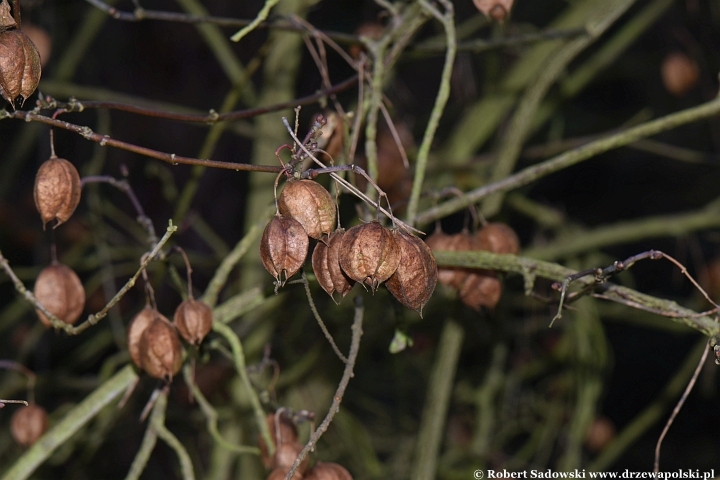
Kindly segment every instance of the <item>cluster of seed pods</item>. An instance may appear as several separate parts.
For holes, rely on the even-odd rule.
[[[518,237],[512,228],[502,223],[487,223],[475,235],[466,230],[453,234],[447,234],[441,231],[437,231],[427,238],[427,245],[433,250],[462,251],[472,251],[482,250],[500,254],[517,254],[520,246]],[[439,281],[457,290],[461,301],[479,312],[484,307],[493,309],[499,301],[502,293],[502,283],[494,271],[457,267],[444,267],[439,270]]]
[[[283,480],[304,447],[298,440],[298,434],[297,429],[291,418],[281,411],[267,415],[266,419],[271,438],[275,446],[275,452],[271,457],[264,440],[260,436],[259,443],[263,465],[272,470],[266,480]],[[352,480],[350,473],[341,465],[334,463],[317,462],[312,468],[308,469],[308,458],[306,457],[300,464],[293,475],[292,480]]]
[[[260,251],[263,264],[281,286],[304,265],[309,247],[309,237],[319,240],[312,255],[312,267],[320,285],[334,299],[341,300],[357,281],[374,292],[383,282],[402,304],[420,313],[433,292],[438,278],[436,261],[431,251],[423,241],[403,231],[389,229],[375,221],[355,226],[346,231],[342,229],[335,230],[337,206],[329,192],[316,181],[304,180],[288,180],[278,200],[278,214],[267,224],[261,240]]]

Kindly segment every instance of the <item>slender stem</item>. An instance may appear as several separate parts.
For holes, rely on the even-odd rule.
[[[234,42],[239,42],[243,38],[249,33],[255,29],[263,22],[267,19],[271,10],[280,0],[265,0],[264,6],[262,8],[255,19],[246,26],[232,36],[231,39]]]
[[[167,402],[166,400],[162,402],[156,401],[153,407],[148,426],[145,431],[142,442],[138,451],[135,456],[127,474],[124,480],[139,480],[150,458],[151,454],[155,447],[157,440],[157,430],[149,425],[156,422],[156,418],[160,417],[164,419]]]
[[[663,441],[676,417],[679,413],[693,388],[701,371],[705,364],[709,352],[709,348],[705,348],[695,369],[682,395],[678,401],[666,423],[658,439],[655,450],[655,455],[653,473],[659,473],[660,452]]]
[[[494,193],[509,191],[531,183],[552,173],[559,171],[610,150],[627,145],[637,140],[675,128],[682,125],[714,116],[720,112],[720,97],[698,106],[688,109],[645,123],[564,153],[539,164],[524,169],[497,182],[486,185],[470,191],[464,197],[452,199],[418,214],[414,223],[423,225],[456,212]]]
[[[300,464],[314,447],[328,428],[334,416],[339,410],[346,388],[354,374],[354,368],[359,350],[362,333],[362,325],[364,313],[364,307],[362,297],[358,294],[355,298],[355,311],[353,324],[351,328],[352,332],[351,346],[349,351],[348,358],[344,371],[329,410],[322,422],[311,436],[308,442],[298,456],[285,476],[285,480],[292,480],[293,476]]]
[[[342,362],[347,364],[348,360],[341,352],[327,328],[318,311],[313,300],[308,281],[304,270],[302,273],[302,281],[311,310],[322,331],[335,353]]]
[[[218,416],[217,412],[205,397],[192,379],[191,369],[186,366],[183,370],[186,383],[191,389],[193,396],[197,402],[206,419],[206,424],[208,431],[218,445],[227,450],[241,454],[247,454],[260,455],[260,449],[257,447],[241,445],[237,445],[224,439],[221,434],[218,428]]]
[[[195,480],[195,475],[191,459],[187,451],[180,441],[169,431],[165,425],[165,415],[167,404],[167,391],[163,390],[157,398],[153,413],[159,412],[151,418],[149,427],[157,432],[157,436],[161,438],[169,446],[175,451],[179,459],[181,467],[181,471],[183,480]]]
[[[435,7],[425,1],[421,1],[421,5],[441,22],[446,33],[447,49],[440,84],[433,108],[417,155],[416,166],[411,193],[407,210],[407,222],[412,225],[418,209],[418,205],[425,175],[431,146],[450,93],[450,85],[456,52],[456,36],[454,20],[454,9],[452,3],[447,0],[440,0],[445,9],[445,14],[441,14]]]
[[[463,328],[453,320],[447,319],[445,323],[439,342],[435,360],[428,384],[426,404],[423,411],[420,427],[416,443],[414,467],[411,478],[419,480],[431,480],[437,477],[436,467],[441,444],[445,434],[445,422],[447,415],[454,382],[455,374],[464,336]]]
[[[251,403],[256,418],[256,422],[261,435],[267,446],[269,455],[273,455],[275,447],[269,430],[267,424],[260,400],[247,374],[245,358],[241,341],[230,327],[225,324],[218,322],[213,322],[213,330],[218,333],[226,339],[230,345],[232,351],[236,369],[246,390]]]
[[[0,360],[0,368],[2,368],[15,371],[24,375],[27,379],[28,400],[30,404],[34,403],[34,390],[37,378],[35,373],[23,365],[17,362],[9,360]],[[6,400],[1,400],[2,403],[17,403],[16,401]]]
[[[522,275],[531,282],[535,276],[562,282],[577,272],[557,264],[508,254],[504,255],[482,251],[464,252],[433,251],[439,266],[476,268],[516,273]],[[607,283],[601,286],[602,293],[606,299],[620,303],[640,305],[648,310],[690,327],[708,336],[714,335],[720,331],[720,327],[711,317],[680,306],[676,302],[647,295],[632,289]],[[580,288],[596,288],[595,281],[591,278],[580,278],[575,283],[580,284]]]

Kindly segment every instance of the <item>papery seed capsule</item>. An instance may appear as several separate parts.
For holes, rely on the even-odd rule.
[[[260,249],[262,263],[268,272],[275,277],[280,286],[284,285],[287,279],[299,271],[305,261],[309,245],[309,238],[301,224],[292,218],[279,215],[273,218],[266,227],[261,238]]]
[[[314,250],[312,256],[312,268],[318,282],[325,292],[332,297],[335,290],[334,285],[330,276],[330,272],[328,268],[328,260],[327,256],[328,250],[328,246],[319,240]]]
[[[500,254],[518,254],[520,247],[520,243],[517,235],[511,227],[503,223],[488,223],[478,231],[477,236],[481,249]]]
[[[212,314],[212,309],[204,302],[189,298],[181,303],[177,308],[174,315],[174,323],[181,336],[189,343],[193,345],[199,345],[212,328],[213,319]]]
[[[459,293],[461,299],[463,303],[477,311],[481,311],[481,307],[494,308],[500,300],[502,290],[502,286],[501,282],[494,273],[487,271],[480,271],[483,273],[473,273],[468,275]]]
[[[400,250],[395,239],[395,234],[377,222],[375,221],[353,227],[344,234],[341,241],[339,253],[339,262],[342,269],[350,278],[367,286],[374,292],[377,287],[388,279],[397,270],[400,260]]]
[[[128,337],[127,341],[129,353],[133,362],[138,368],[142,368],[142,363],[140,351],[140,343],[143,333],[156,317],[160,317],[165,318],[162,314],[149,306],[145,306],[133,319],[130,324],[128,330]]]
[[[0,0],[0,30],[3,31],[13,27],[17,27],[17,24],[11,13],[11,9],[10,5],[7,0]]]
[[[305,446],[297,441],[278,444],[273,459],[272,468],[277,469],[284,469],[286,473],[296,460]],[[296,471],[302,475],[307,470],[308,462],[307,456],[300,464]]]
[[[700,77],[700,71],[696,62],[687,55],[681,52],[674,52],[667,55],[663,60],[661,67],[661,76],[663,84],[668,92],[678,97],[682,97],[693,88],[696,86]]]
[[[450,251],[452,242],[452,236],[436,228],[436,231],[425,240],[427,245],[431,250]],[[440,267],[438,270],[438,280],[445,285],[449,285],[454,277],[454,269],[446,267]]]
[[[473,0],[477,9],[481,11],[484,15],[489,17],[500,23],[504,21],[512,8],[514,0]]]
[[[39,406],[31,403],[30,405],[19,408],[13,415],[11,421],[11,432],[13,437],[17,443],[23,446],[28,447],[32,445],[47,431],[48,425],[48,416],[46,410]]]
[[[266,417],[267,426],[270,432],[271,438],[276,448],[278,444],[289,443],[293,443],[297,442],[298,436],[296,427],[292,420],[286,415],[282,413],[278,414],[270,413]],[[273,460],[268,454],[268,448],[261,434],[259,437],[258,443],[261,453],[261,458],[266,468],[270,468],[273,464]]]
[[[353,478],[347,470],[342,466],[338,464],[330,462],[318,462],[313,468],[307,471],[304,477],[304,480],[353,480]]]
[[[437,282],[438,274],[437,264],[431,250],[423,241],[416,237],[400,231],[396,234],[395,239],[400,249],[401,257],[399,265],[396,271],[386,282],[386,286],[395,298],[407,307],[416,311],[422,316],[422,309],[434,291]]]
[[[85,291],[79,278],[72,269],[63,264],[55,263],[41,270],[34,287],[34,296],[48,311],[67,324],[74,324],[80,316],[85,306]],[[41,311],[37,310],[38,316],[44,325],[51,326],[50,320]]]
[[[279,468],[272,471],[269,475],[266,480],[284,480],[287,474],[288,469]],[[293,476],[291,480],[304,480],[303,474],[296,471]]]
[[[72,215],[79,203],[81,194],[81,181],[77,170],[72,163],[62,158],[52,157],[41,165],[36,176],[34,190],[35,203],[44,225],[54,219],[58,220],[54,228],[67,221]]]
[[[340,251],[343,237],[346,233],[344,229],[339,229],[330,236],[328,243],[327,262],[328,267],[335,291],[340,294],[340,299],[344,298],[350,291],[356,282],[346,274],[342,269],[340,263]]]
[[[142,368],[152,377],[168,381],[180,370],[182,363],[182,347],[176,329],[165,317],[159,315],[154,318],[141,335],[139,346],[140,356]]]
[[[294,219],[302,225],[308,236],[319,240],[324,234],[328,234],[335,228],[336,218],[336,205],[330,193],[321,185],[313,180],[305,179],[301,180],[291,180],[286,183],[278,200],[278,207],[281,214]]]
[[[30,39],[21,31],[14,28],[0,32],[0,95],[14,108],[20,108],[37,87],[41,76],[41,68],[40,57],[37,49]]]
[[[445,246],[447,251],[467,251],[480,250],[480,244],[475,237],[465,230],[464,231],[451,235]],[[465,267],[443,267],[439,273],[439,281],[460,291],[467,277],[473,270]]]

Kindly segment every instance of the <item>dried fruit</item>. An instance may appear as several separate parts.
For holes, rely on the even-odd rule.
[[[143,369],[152,377],[169,381],[180,370],[182,363],[182,347],[176,330],[166,317],[157,314],[141,335],[139,344],[140,362]]]
[[[385,31],[385,27],[377,22],[365,22],[358,27],[354,32],[357,37],[365,37],[372,40],[377,40],[381,38]],[[361,52],[365,51],[364,45],[360,44],[354,44],[349,49],[350,55],[355,59],[359,58]]]
[[[39,58],[40,56],[41,67],[44,67],[47,63],[51,55],[52,49],[52,40],[48,31],[41,27],[30,23],[31,22],[23,21],[21,29],[23,33],[25,33],[38,50]]]
[[[296,441],[294,442],[279,443],[278,445],[273,458],[272,468],[277,469],[282,469],[287,473],[305,446]],[[300,464],[296,471],[302,475],[307,470],[308,462],[307,456]]]
[[[309,245],[309,239],[307,233],[300,223],[292,218],[277,215],[269,222],[264,231],[261,239],[260,248],[262,262],[268,272],[275,277],[277,282],[281,286],[302,267],[306,257]]]
[[[395,239],[396,234],[374,221],[353,227],[342,236],[339,251],[339,262],[342,269],[350,278],[370,287],[373,292],[381,283],[386,281],[397,269],[400,262],[400,250]]]
[[[500,254],[518,254],[520,247],[520,243],[516,233],[511,227],[503,223],[488,223],[479,230],[477,235],[480,245],[480,249]]]
[[[13,415],[11,421],[11,433],[16,442],[23,446],[28,447],[32,445],[47,431],[48,425],[48,416],[46,411],[40,406],[31,403],[30,405],[19,408]]]
[[[353,478],[345,468],[338,464],[329,462],[318,462],[313,468],[307,471],[304,477],[304,480],[353,480]]]
[[[320,184],[312,180],[302,179],[304,180],[291,180],[287,182],[278,200],[278,207],[281,214],[294,219],[302,225],[308,236],[319,240],[324,234],[328,234],[334,229],[336,220],[336,205],[330,193]]]
[[[13,27],[17,27],[17,24],[11,13],[11,9],[10,5],[7,0],[2,0],[0,3],[0,32]]]
[[[72,163],[62,158],[52,157],[40,166],[35,179],[34,193],[35,203],[43,222],[43,226],[52,220],[56,218],[55,228],[68,220],[79,204],[81,192],[81,181],[77,170]]]
[[[500,300],[502,289],[502,285],[500,281],[494,273],[489,271],[482,271],[479,273],[470,273],[465,280],[459,293],[461,299],[463,303],[477,311],[481,311],[481,307],[494,308]]]
[[[465,230],[464,231],[451,235],[445,240],[438,240],[443,243],[444,249],[450,251],[467,251],[480,250],[480,244],[475,237]],[[439,281],[444,284],[459,290],[461,289],[467,277],[474,270],[464,267],[444,267],[439,270]]]
[[[396,272],[386,281],[386,286],[396,299],[407,307],[417,311],[422,317],[422,308],[431,296],[435,288],[438,277],[437,263],[430,249],[423,241],[418,238],[403,232],[398,232],[395,237],[400,250],[400,262]]]
[[[700,72],[697,63],[684,53],[678,52],[674,52],[667,55],[662,62],[661,71],[662,82],[668,92],[678,97],[682,97],[698,83]]]
[[[133,362],[137,367],[142,368],[140,349],[140,342],[142,335],[147,328],[157,316],[165,318],[157,310],[152,308],[149,306],[145,306],[132,320],[128,329],[128,338],[127,340],[129,353]]]
[[[475,5],[484,15],[489,17],[500,23],[504,21],[512,8],[514,0],[473,0]]]
[[[338,157],[342,153],[344,142],[344,128],[339,116],[335,111],[328,111],[324,113],[325,123],[321,129],[322,134],[317,140],[317,147],[324,150],[331,159]]]
[[[188,298],[179,305],[176,310],[174,316],[174,323],[181,336],[189,343],[193,345],[199,345],[212,328],[213,317],[212,316],[212,309],[205,303],[192,298]]]
[[[346,275],[342,270],[339,263],[339,251],[342,237],[344,234],[344,229],[339,229],[331,234],[327,244],[322,242],[318,242],[312,256],[312,262],[313,270],[322,288],[335,300],[334,293],[340,293],[340,301],[351,289],[355,282]]]
[[[267,478],[267,480],[284,480],[287,473],[287,469],[278,468],[272,471]],[[302,474],[296,471],[293,476],[291,480],[303,480],[304,478]]]
[[[0,28],[0,95],[14,108],[20,108],[37,87],[41,76],[41,68],[40,57],[37,49],[30,39],[22,31],[15,29],[15,21],[4,20],[7,25]],[[4,1],[1,6],[8,5]]]
[[[41,271],[34,286],[34,296],[48,311],[64,322],[72,325],[78,320],[84,308],[85,302],[85,292],[81,282],[76,273],[66,265],[56,262]],[[51,326],[49,319],[40,310],[36,312],[44,325]]]
[[[266,414],[266,420],[273,443],[276,448],[278,444],[297,442],[298,435],[295,425],[288,416],[280,412],[279,414],[273,413]],[[261,435],[258,442],[261,453],[261,458],[266,468],[270,468],[274,460],[268,454],[267,445]]]
[[[594,453],[603,450],[614,437],[616,433],[616,429],[612,421],[606,417],[600,416],[595,418],[588,428],[585,439],[585,445],[588,450]]]

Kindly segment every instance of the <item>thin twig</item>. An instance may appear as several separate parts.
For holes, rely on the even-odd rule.
[[[351,328],[352,332],[351,346],[349,351],[348,358],[342,377],[334,396],[329,411],[317,429],[311,436],[308,442],[298,456],[285,477],[285,480],[292,480],[293,476],[300,464],[314,447],[328,428],[335,415],[339,410],[345,391],[350,380],[352,378],[356,359],[359,351],[360,341],[362,334],[362,325],[364,313],[364,307],[361,294],[355,297],[355,311],[353,324]]]
[[[524,169],[497,182],[489,184],[467,192],[464,197],[452,199],[422,212],[417,215],[414,224],[419,225],[426,224],[456,212],[494,193],[509,191],[531,183],[550,174],[594,157],[600,154],[632,143],[642,138],[648,137],[677,127],[689,123],[705,119],[717,115],[720,111],[720,97],[698,106],[680,111],[640,125],[569,151],[543,162]]]
[[[341,352],[327,328],[318,311],[313,300],[308,281],[304,270],[302,273],[302,283],[304,287],[311,310],[323,333],[330,344],[334,352],[343,363],[347,364],[348,360]]]
[[[236,369],[246,390],[256,418],[256,422],[261,435],[267,446],[269,455],[273,455],[275,449],[260,401],[247,374],[247,368],[243,349],[241,341],[230,327],[220,322],[213,322],[213,330],[221,335],[227,340],[230,345]]]
[[[178,456],[180,463],[182,476],[183,480],[195,480],[195,475],[191,459],[187,451],[180,441],[169,431],[165,425],[165,416],[167,401],[167,392],[165,388],[158,397],[154,411],[160,412],[151,418],[149,428],[153,429],[157,432],[157,436],[164,440],[167,445],[175,451]]]
[[[653,473],[659,473],[660,450],[662,443],[672,424],[679,413],[693,388],[701,371],[705,364],[708,355],[709,349],[705,348],[696,368],[695,369],[682,395],[678,401],[666,423],[658,439],[655,450],[655,455]]]

